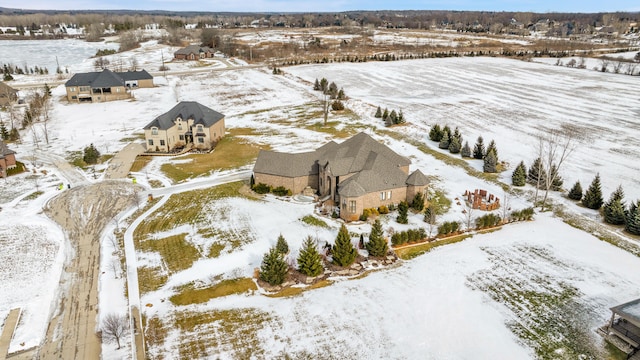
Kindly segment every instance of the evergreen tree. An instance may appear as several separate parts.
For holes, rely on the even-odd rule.
[[[99,156],[100,158],[100,154],[99,152],[91,142],[90,146],[89,146],[84,149],[83,160],[86,164],[93,164],[97,163]]]
[[[512,174],[512,183],[514,186],[518,186],[520,187],[525,185],[526,183],[526,178],[527,174],[526,171],[526,167],[523,161],[521,161]]]
[[[528,173],[527,178],[527,182],[535,186],[540,183],[540,187],[544,188],[544,184],[546,176],[546,171],[543,164],[541,159],[537,158],[531,166]]]
[[[321,90],[321,87],[318,79],[316,77],[315,82],[313,88],[313,89],[317,91]]]
[[[590,186],[584,194],[582,199],[582,203],[585,207],[596,210],[600,209],[603,203],[602,193],[601,186],[600,177],[598,173],[590,185]]]
[[[576,181],[576,182],[573,186],[568,194],[568,198],[573,200],[580,201],[582,198],[582,189],[581,185],[579,181]]]
[[[286,241],[284,237],[280,234],[277,240],[276,248],[278,251],[279,252],[284,255],[288,253],[289,251],[288,243]]]
[[[479,136],[473,150],[473,157],[476,159],[483,159],[485,155],[485,148],[483,142],[483,137]]]
[[[407,203],[408,202],[402,201],[398,204],[398,217],[397,215],[396,221],[401,224],[407,224],[408,222],[408,209],[409,207]]]
[[[638,200],[637,203],[631,203],[628,210],[626,214],[625,229],[632,234],[636,235],[640,235],[640,200]]]
[[[436,124],[432,126],[430,130],[429,135],[430,140],[438,142],[442,139],[443,133],[439,125],[437,124]]]
[[[419,212],[423,210],[424,206],[425,198],[422,192],[417,192],[415,195],[411,204],[411,207],[415,210]]]
[[[395,124],[399,123],[397,121],[397,119],[398,117],[396,111],[394,110],[392,110],[389,115],[390,118],[392,123]]]
[[[384,118],[385,123],[385,127],[386,126],[388,127],[393,125],[394,124],[393,121],[392,121],[390,116],[386,116],[388,117]]]
[[[333,259],[334,263],[339,266],[346,267],[350,265],[354,262],[357,255],[357,251],[351,242],[351,239],[347,229],[343,223],[337,235],[335,243],[332,249]]]
[[[450,140],[452,136],[453,135],[449,126],[447,125],[445,125],[442,130],[443,134],[444,137],[445,132]]]
[[[493,141],[492,139],[487,148],[485,153],[485,157],[490,151],[493,151],[496,158],[496,161],[498,161],[498,153],[494,139]]]
[[[272,285],[278,285],[283,283],[286,277],[288,270],[288,266],[284,260],[282,256],[274,246],[269,251],[269,252],[264,255],[263,260],[261,266],[260,275],[260,279]]]
[[[51,97],[51,90],[47,83],[44,84],[43,95],[45,98],[46,99],[50,97]]]
[[[444,132],[442,137],[439,143],[439,148],[444,149],[448,149],[450,144],[449,137],[447,132]]]
[[[497,159],[493,150],[488,152],[487,151],[486,157],[485,155],[484,162],[483,171],[486,173],[496,173],[497,171]]]
[[[320,90],[324,93],[328,92],[327,91],[328,86],[328,82],[326,78],[322,78],[320,81]]]
[[[603,213],[605,222],[615,225],[621,225],[625,223],[626,217],[626,213],[623,201],[624,194],[623,190],[621,186],[620,186],[612,193],[608,202],[604,204]]]
[[[557,173],[557,167],[555,163],[551,165],[551,175],[553,180],[552,181],[550,189],[554,191],[560,191],[562,190],[563,180],[561,176]]]
[[[323,268],[322,259],[317,249],[317,245],[315,241],[309,235],[304,242],[300,251],[299,255],[297,259],[298,266],[298,270],[303,274],[307,276],[314,277],[319,275],[323,272]]]
[[[382,118],[386,120],[389,116],[389,112],[387,108],[385,108],[383,113]]]
[[[20,135],[18,129],[14,127],[14,128],[11,129],[9,137],[9,140],[14,141],[16,141],[20,139]]]
[[[453,138],[451,140],[448,148],[450,152],[451,153],[455,154],[460,153],[461,149],[461,144],[460,146],[459,138],[455,136],[453,136]]]
[[[463,140],[463,139],[460,132],[458,127],[457,126],[454,130],[453,136],[452,136],[453,138],[457,138],[459,143],[462,144]]]
[[[341,88],[338,92],[337,97],[339,100],[343,100],[346,99],[346,96],[343,89]]]
[[[382,111],[380,107],[381,106],[378,106],[376,112],[374,116],[377,118],[381,118],[382,116]]]
[[[398,116],[397,123],[400,124],[404,124],[406,121],[403,114],[402,110],[400,110],[398,114]]]
[[[384,238],[382,226],[379,220],[377,218],[372,226],[371,232],[369,236],[369,240],[365,246],[370,256],[377,257],[381,257],[386,255],[388,251],[388,245],[386,239]]]
[[[461,156],[464,158],[470,158],[471,156],[471,150],[467,140],[464,144],[464,145],[461,150]]]
[[[0,122],[0,136],[2,140],[8,140],[10,136],[9,132],[4,123],[5,122]]]

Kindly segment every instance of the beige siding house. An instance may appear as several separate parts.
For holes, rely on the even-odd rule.
[[[339,207],[341,218],[348,221],[357,220],[364,209],[399,203],[403,201],[411,202],[416,193],[426,191],[429,180],[419,169],[409,174],[410,161],[394,152],[365,133],[360,133],[339,144],[332,141],[312,152],[291,154],[268,151],[261,151],[254,167],[254,183],[263,183],[273,187],[282,186],[298,194],[308,187],[315,189],[322,199],[321,200]]]
[[[205,150],[212,149],[215,145],[225,134],[225,126],[224,115],[196,102],[190,101],[182,101],[167,112],[159,116],[144,127],[147,152],[169,152],[188,146],[198,149]]]
[[[16,167],[15,151],[8,148],[4,142],[0,138],[0,177],[7,177],[6,170],[11,169]]]
[[[209,47],[203,46],[193,45],[189,45],[189,46],[182,48],[178,50],[174,53],[174,58],[178,60],[197,60],[207,58],[214,58],[215,50]]]
[[[149,73],[144,70],[139,71],[117,72],[113,72],[105,68],[102,72],[79,73],[74,75],[65,85],[68,100],[74,102],[101,102],[127,99],[131,98],[131,89],[140,88],[150,88],[154,86],[153,77]]]

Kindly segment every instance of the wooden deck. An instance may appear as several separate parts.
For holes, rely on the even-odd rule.
[[[618,321],[612,326],[610,328],[615,334],[623,339],[628,342],[632,346],[636,348],[640,347],[640,329],[631,323],[622,321]]]

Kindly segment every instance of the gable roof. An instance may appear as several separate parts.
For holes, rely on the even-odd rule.
[[[182,54],[187,55],[193,53],[208,52],[213,53],[214,49],[204,46],[194,45],[190,45],[176,51],[174,54]]]
[[[210,127],[225,117],[224,115],[205,106],[195,101],[182,101],[167,112],[159,116],[144,127],[144,129],[149,129],[153,127],[156,127],[161,130],[166,130],[174,126],[174,121],[179,117],[186,121],[189,119],[194,119],[194,125],[202,124],[205,127]]]
[[[301,153],[284,153],[265,150],[260,150],[256,163],[254,167],[254,172],[281,176],[288,177],[295,177],[313,175],[319,174],[318,166],[316,161],[317,157],[316,151]]]
[[[74,86],[80,86],[103,87],[125,86],[125,81],[149,79],[154,79],[146,70],[137,71],[117,72],[113,72],[107,69],[104,69],[100,72],[77,73],[65,83],[65,87]]]
[[[0,159],[4,158],[9,155],[15,154],[16,152],[8,148],[6,144],[0,138]]]
[[[371,152],[363,169],[339,184],[338,189],[339,196],[354,197],[363,195],[367,193],[398,188],[406,186],[407,175],[401,168],[386,158]]]
[[[4,82],[0,82],[0,94],[5,95],[8,93],[11,94],[15,94],[19,91],[10,86]]]
[[[426,175],[425,175],[418,169],[408,176],[406,182],[407,185],[422,186],[428,185],[430,181],[429,180]]]

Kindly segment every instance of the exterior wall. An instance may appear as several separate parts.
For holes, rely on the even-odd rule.
[[[208,129],[205,129],[205,133],[208,130],[208,135],[211,140],[216,143],[224,136],[225,132],[225,125],[224,118],[217,122]]]
[[[308,186],[313,188],[317,188],[317,176],[306,176],[296,177],[292,178],[269,174],[259,173],[254,173],[254,177],[255,183],[263,183],[273,187],[283,186],[287,189],[291,190],[293,194],[299,194]]]
[[[184,60],[186,59],[186,55],[184,54],[179,54],[175,53],[174,56],[174,58],[180,60]]]
[[[153,88],[154,86],[154,84],[153,79],[140,79],[142,80],[138,80],[138,88]]]
[[[157,152],[155,151],[163,152],[167,152],[170,150],[167,135],[167,131],[158,129],[157,135],[152,135],[152,129],[145,129],[145,146],[147,151],[152,152]],[[163,141],[164,139],[165,145],[160,145],[162,139]],[[149,140],[153,141],[152,145],[149,144]]]
[[[382,191],[373,192],[357,197],[345,197],[341,199],[340,216],[343,219],[347,221],[353,221],[358,220],[364,209],[371,208],[377,208],[380,206],[385,205],[396,204],[407,199],[407,187],[399,187],[401,188],[389,189]],[[353,210],[350,203],[352,201],[356,201],[355,211],[351,211]],[[385,192],[385,199],[381,200],[381,192]],[[391,197],[387,198],[389,190],[391,193]]]
[[[406,202],[411,203],[417,192],[422,192],[424,196],[425,194],[425,204],[426,202],[426,192],[427,186],[407,186],[406,197]]]

